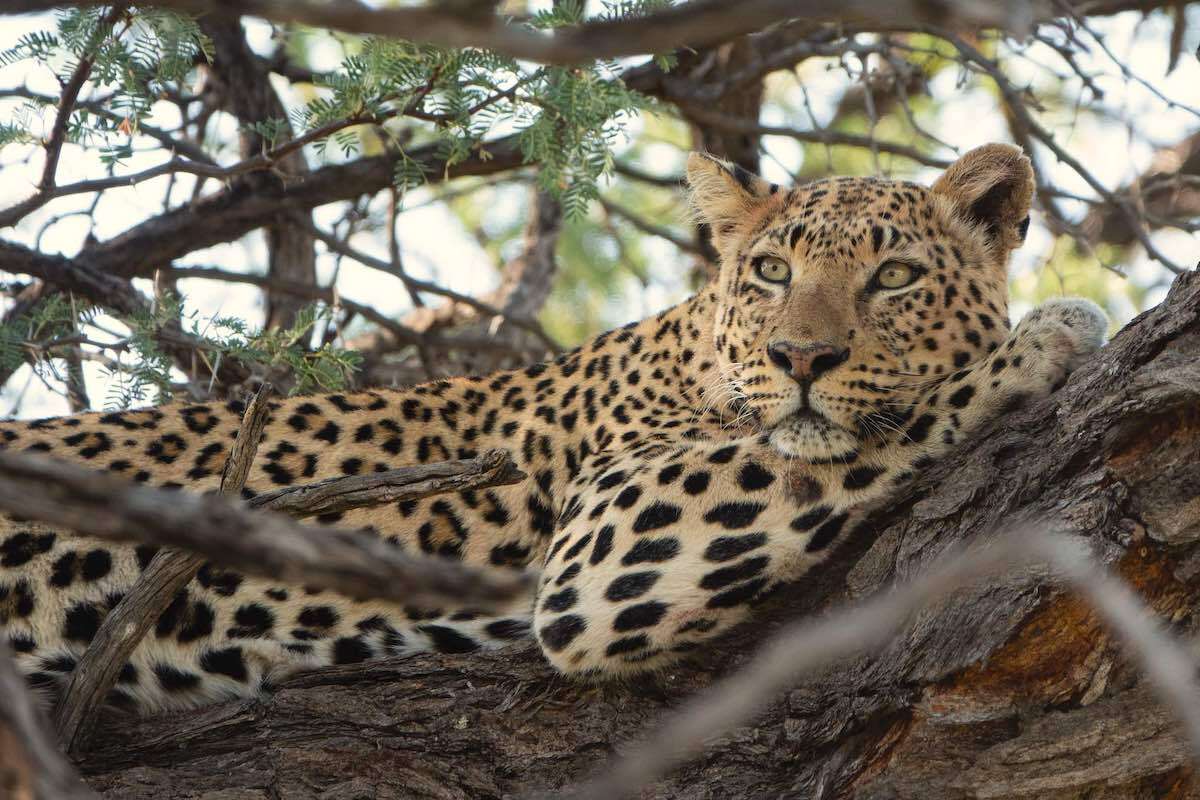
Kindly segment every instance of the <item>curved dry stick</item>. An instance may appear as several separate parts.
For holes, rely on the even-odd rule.
[[[432,495],[513,483],[527,476],[518,470],[504,451],[491,450],[473,459],[440,462],[373,473],[335,478],[283,488],[257,495],[247,502],[248,507],[284,513],[294,517],[307,517],[424,498]]]
[[[95,800],[96,796],[82,781],[75,770],[57,748],[46,720],[35,702],[27,683],[18,671],[5,637],[0,637],[0,792],[6,797],[26,797],[25,791],[31,791],[33,800]]]
[[[157,553],[129,590],[106,617],[73,671],[55,709],[55,725],[60,739],[69,755],[83,750],[93,732],[100,710],[129,658],[149,629],[167,609],[176,596],[195,576],[206,561],[205,557],[186,551],[165,549]],[[225,462],[220,487],[221,494],[237,497],[248,478],[270,411],[268,400],[272,393],[272,386],[266,382],[248,402],[237,436]]]

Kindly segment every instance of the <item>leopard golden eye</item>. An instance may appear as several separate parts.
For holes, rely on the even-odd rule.
[[[881,287],[887,289],[897,289],[905,287],[915,281],[918,276],[917,271],[910,265],[896,261],[891,261],[884,264],[876,273],[875,282]]]
[[[785,283],[790,279],[791,273],[790,266],[785,262],[780,259],[774,258],[768,258],[759,262],[756,268],[757,275],[764,280],[775,283]]]

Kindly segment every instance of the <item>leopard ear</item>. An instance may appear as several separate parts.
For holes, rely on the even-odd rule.
[[[715,241],[727,235],[740,220],[761,201],[778,191],[779,187],[737,165],[725,161],[708,154],[694,152],[688,155],[687,176],[690,203],[695,220],[710,225]]]
[[[972,149],[948,167],[933,185],[932,191],[950,200],[959,216],[970,223],[982,226],[988,235],[991,247],[1004,254],[1022,244],[1029,224],[1029,214],[1035,183],[1031,162],[1020,149],[1011,145],[994,143]]]

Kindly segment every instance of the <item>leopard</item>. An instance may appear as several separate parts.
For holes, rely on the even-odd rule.
[[[317,524],[366,530],[403,552],[534,574],[536,592],[499,608],[431,607],[349,598],[324,589],[243,575],[210,561],[173,599],[123,666],[107,703],[137,714],[182,709],[266,692],[295,671],[426,652],[462,654],[534,640],[558,673],[584,681],[653,674],[690,657],[745,620],[781,587],[801,580],[929,466],[1017,405],[1049,395],[1105,340],[1105,313],[1086,299],[1059,298],[1035,307],[1014,327],[1009,324],[1007,278],[1010,255],[1026,238],[1035,183],[1030,160],[1011,144],[987,144],[962,154],[929,185],[883,177],[826,177],[786,188],[709,154],[689,154],[686,176],[693,218],[708,231],[719,262],[712,279],[683,302],[534,365],[416,385],[274,399],[243,497],[313,481],[506,450],[526,476],[520,482],[323,515]],[[26,680],[40,692],[60,692],[98,628],[156,554],[154,546],[107,542],[6,517],[0,523],[0,626]],[[216,491],[244,409],[240,401],[178,402],[160,406],[0,424],[3,447],[76,462],[137,484],[199,493]]]

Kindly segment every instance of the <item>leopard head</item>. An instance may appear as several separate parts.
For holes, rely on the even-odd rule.
[[[1030,162],[1016,147],[991,143],[971,151],[949,166],[931,187],[880,178],[829,178],[786,189],[709,155],[691,154],[688,163],[688,178],[695,217],[709,225],[720,260],[712,335],[722,389],[739,418],[769,432],[772,445],[785,454],[813,462],[851,458],[867,439],[903,428],[918,392],[993,351],[1008,333],[1006,272],[1009,255],[1024,239],[1034,184]]]

